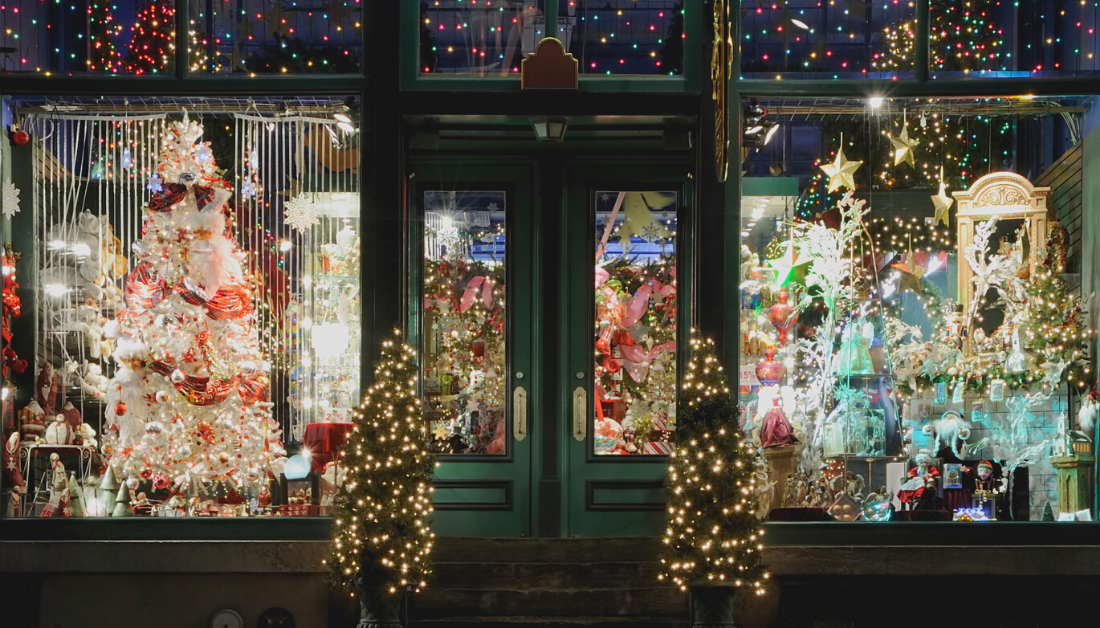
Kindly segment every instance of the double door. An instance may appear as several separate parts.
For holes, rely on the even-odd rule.
[[[434,490],[435,530],[442,535],[509,537],[633,536],[661,534],[664,516],[663,480],[676,435],[676,389],[690,326],[692,193],[688,162],[624,157],[591,160],[548,153],[545,157],[435,158],[415,161],[407,186],[410,227],[409,333],[420,350],[425,417],[439,462]]]

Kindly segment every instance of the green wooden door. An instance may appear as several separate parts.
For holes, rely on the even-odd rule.
[[[663,483],[675,437],[675,398],[683,348],[690,326],[691,263],[689,230],[692,201],[688,161],[621,160],[571,163],[566,170],[566,192],[562,209],[564,293],[558,312],[564,355],[560,373],[562,404],[570,415],[562,418],[563,530],[564,536],[616,536],[659,535],[664,527]]]
[[[409,289],[410,337],[421,354],[423,399],[439,463],[434,484],[435,530],[449,536],[518,537],[532,534],[531,454],[539,445],[539,434],[531,427],[539,423],[538,404],[541,365],[532,342],[537,293],[533,290],[532,269],[535,164],[516,160],[454,158],[416,161],[407,187],[410,227]]]

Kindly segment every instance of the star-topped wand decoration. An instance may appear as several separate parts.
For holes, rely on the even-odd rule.
[[[934,224],[938,224],[942,222],[944,225],[948,225],[948,211],[954,202],[954,198],[947,195],[946,186],[944,182],[944,170],[941,164],[940,175],[939,190],[938,194],[930,196],[935,208],[935,213]]]
[[[921,283],[923,277],[946,265],[947,253],[943,251],[937,253],[917,252],[910,252],[903,255],[900,262],[890,265],[900,272],[901,276],[896,291],[901,292],[908,289],[918,294],[922,294]]]
[[[776,269],[777,273],[776,284],[781,287],[785,287],[794,281],[804,284],[806,272],[812,261],[798,262],[799,257],[793,238],[788,244],[785,252],[780,258],[768,260],[767,264]]]
[[[847,160],[844,154],[843,148],[844,142],[842,133],[840,144],[838,148],[835,161],[831,164],[827,164],[819,166],[829,178],[827,185],[827,193],[831,193],[842,187],[846,187],[852,190],[855,189],[853,174],[864,163],[860,160]]]
[[[896,167],[902,163],[908,163],[911,167],[915,168],[914,148],[918,146],[919,142],[910,139],[907,128],[906,112],[903,108],[903,127],[899,137],[894,137],[890,136],[894,151],[894,162]]]

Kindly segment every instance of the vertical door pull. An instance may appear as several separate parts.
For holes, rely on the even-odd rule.
[[[517,441],[523,441],[527,434],[527,394],[525,388],[518,386],[513,390],[514,438]]]
[[[573,393],[573,436],[578,441],[583,441],[586,439],[587,417],[587,395],[586,388],[582,386],[576,388]]]

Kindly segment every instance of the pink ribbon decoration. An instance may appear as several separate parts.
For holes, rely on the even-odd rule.
[[[624,327],[630,327],[639,321],[644,314],[650,300],[655,294],[659,296],[658,301],[662,301],[675,291],[675,287],[671,285],[664,285],[660,281],[653,279],[644,284],[633,297],[622,322]]]
[[[493,299],[492,292],[494,285],[493,279],[483,276],[476,276],[469,281],[461,299],[459,309],[460,313],[464,313],[470,309],[477,297],[478,287],[481,287],[481,299],[487,308],[491,307]]]
[[[610,276],[609,272],[603,267],[597,266],[595,270],[595,288],[598,289],[605,283],[609,280]]]
[[[617,345],[621,352],[626,364],[627,371],[636,383],[640,383],[648,376],[648,370],[654,359],[662,353],[675,351],[675,341],[670,341],[655,346],[647,353],[639,345]]]

